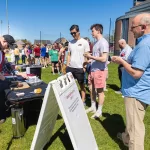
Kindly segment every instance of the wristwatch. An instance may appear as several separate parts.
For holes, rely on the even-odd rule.
[[[20,71],[14,71],[15,73],[16,76],[19,72]]]

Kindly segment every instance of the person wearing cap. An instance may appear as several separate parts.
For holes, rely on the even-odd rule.
[[[0,37],[0,50],[9,49],[7,48],[14,49],[15,42],[14,38],[10,35],[4,35]]]
[[[0,74],[3,70],[3,66],[5,65],[5,51],[3,50],[8,49],[10,49],[8,48],[14,49],[14,45],[15,41],[13,37],[10,35],[4,35],[0,37]]]
[[[14,38],[10,35],[2,35],[4,36],[0,37],[0,72],[4,71],[3,72],[5,73],[14,74],[18,76],[22,76],[23,78],[27,78],[27,77],[26,73],[23,73],[18,71],[11,68],[12,69],[8,69],[12,66],[7,62],[5,60],[5,51],[3,50],[7,49],[11,48],[9,49],[14,49],[16,45],[15,42]]]
[[[4,65],[5,67],[5,55],[4,51],[5,49],[9,49],[9,48],[13,49],[15,41],[13,37],[10,35],[3,35],[5,36],[1,36],[0,39],[0,98],[1,96],[0,103],[0,124],[4,123],[6,119],[6,115],[5,100],[5,91],[3,90],[8,89],[10,88],[11,82],[4,79],[6,78],[2,75],[3,67]]]
[[[8,81],[6,81],[4,76],[0,73],[0,94],[1,98],[0,103],[0,124],[4,122],[5,122],[6,117],[5,110],[5,94],[4,90],[9,88],[9,87],[11,83]],[[15,41],[13,37],[9,35],[4,35],[6,36],[1,36],[0,39],[0,72],[2,72],[2,68],[5,61],[4,62],[5,58],[5,55],[3,51],[6,49],[9,49],[7,48],[11,47],[12,44],[16,42]]]

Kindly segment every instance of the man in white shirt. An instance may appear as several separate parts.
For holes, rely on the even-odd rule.
[[[86,93],[84,85],[84,76],[83,63],[86,61],[84,56],[82,55],[90,51],[90,48],[88,42],[84,39],[80,37],[79,25],[72,25],[70,29],[70,34],[72,35],[74,39],[73,40],[69,42],[68,48],[68,52],[67,67],[66,72],[71,72],[73,75],[76,80],[77,78],[77,80],[79,84],[81,89],[81,93],[82,99],[85,105],[85,95]]]
[[[128,45],[124,39],[120,39],[118,42],[119,46],[121,50],[120,57],[126,61],[127,61],[128,57],[130,54],[132,50],[132,48]],[[121,63],[118,67],[118,74],[120,82],[120,86],[121,84],[120,88],[121,90],[122,82],[122,74],[123,66]],[[116,94],[122,94],[120,90],[119,91],[115,91]]]

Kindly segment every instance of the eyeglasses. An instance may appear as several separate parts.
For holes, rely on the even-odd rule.
[[[69,34],[73,35],[76,35],[77,32],[72,32]]]
[[[140,25],[135,26],[131,26],[131,30],[132,30],[137,27],[142,26],[144,26],[140,24]]]

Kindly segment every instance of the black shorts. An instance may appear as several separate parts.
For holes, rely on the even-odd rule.
[[[67,67],[66,70],[67,73],[70,72],[72,73],[75,79],[77,79],[78,83],[79,83],[83,84],[84,82],[84,73],[83,68],[75,68]]]
[[[49,54],[47,52],[45,55],[46,58],[49,58]]]
[[[40,56],[35,56],[35,58],[40,58]]]
[[[52,61],[51,63],[55,64],[54,65],[58,64],[58,61]]]

